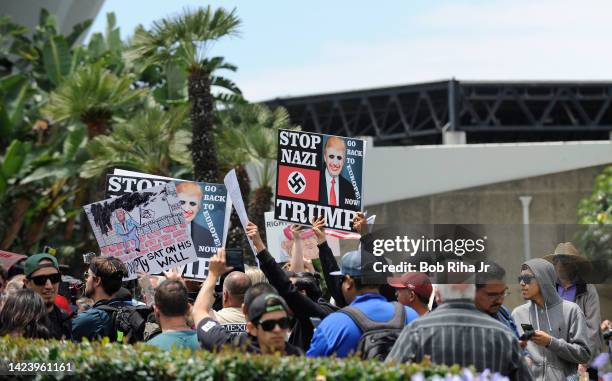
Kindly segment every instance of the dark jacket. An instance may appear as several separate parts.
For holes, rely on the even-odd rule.
[[[117,299],[113,299],[109,300],[102,300],[95,303],[92,308],[89,309],[78,314],[74,319],[72,323],[72,340],[79,341],[85,338],[92,340],[103,337],[112,337],[113,333],[113,325],[111,317],[107,312],[103,311],[97,307],[104,305],[119,306],[123,304],[130,304],[123,300]]]
[[[257,254],[261,269],[271,283],[285,300],[294,314],[295,320],[295,324],[291,332],[288,342],[305,350],[309,347],[313,334],[314,328],[310,320],[310,317],[323,319],[338,308],[322,300],[316,302],[299,292],[276,261],[266,249]]]
[[[346,179],[341,175],[337,177],[338,181],[339,181],[338,186],[339,193],[338,198],[339,203],[338,207],[342,208],[346,208],[354,210],[359,205],[349,204],[345,200],[356,200],[356,196],[355,191],[350,181]],[[327,188],[325,172],[325,168],[321,173],[320,182],[319,198],[319,202],[328,205],[329,203],[328,199],[329,191]]]
[[[339,271],[340,269],[331,249],[328,244],[325,242],[317,246],[319,249],[319,257],[325,282],[326,282],[327,288],[337,307],[342,308],[348,306],[341,291],[342,277],[338,276],[330,275],[332,272]]]
[[[50,327],[51,338],[60,339],[66,339],[70,340],[72,337],[72,323],[71,319],[65,312],[55,305],[53,305],[53,309],[49,314]]]

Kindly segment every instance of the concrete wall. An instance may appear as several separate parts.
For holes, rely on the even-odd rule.
[[[366,154],[364,195],[365,205],[373,205],[465,189],[558,173],[612,163],[612,141],[576,142],[521,143],[509,144],[483,144],[394,147],[372,147],[369,143]],[[543,182],[538,189],[546,190],[547,184]],[[466,201],[473,200],[467,195]]]
[[[579,201],[585,196],[591,194],[595,176],[606,166],[596,166],[586,168],[465,189],[367,206],[368,213],[377,215],[376,223],[385,224],[513,224],[512,233],[521,232],[522,210],[519,196],[532,196],[530,208],[530,218],[532,225],[531,247],[532,257],[539,257],[553,252],[556,244],[565,240],[570,240],[571,234],[566,232],[547,234],[538,234],[538,228],[547,229],[554,224],[573,224],[577,222],[576,212]],[[496,239],[499,249],[492,259],[498,261],[502,255],[503,266],[509,271],[509,284],[511,294],[506,300],[508,307],[513,308],[523,302],[515,277],[525,259],[523,249],[523,241],[514,234]],[[612,286],[598,285],[602,307],[602,317],[612,318]],[[356,247],[351,243],[343,242],[343,252]],[[552,224],[547,226],[534,224]]]
[[[38,25],[40,10],[44,8],[56,17],[62,33],[66,35],[70,33],[74,25],[82,22],[88,19],[95,19],[105,0],[27,0],[15,1],[5,0],[0,3],[0,14],[10,16],[13,22],[27,26],[31,31]]]

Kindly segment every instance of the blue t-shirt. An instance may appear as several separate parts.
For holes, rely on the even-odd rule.
[[[170,350],[174,346],[177,348],[190,348],[194,350],[200,349],[198,339],[195,331],[172,331],[170,332],[163,332],[157,335],[148,341],[147,344],[155,346],[164,350]]]
[[[357,346],[362,334],[361,330],[347,314],[340,312],[334,312],[326,317],[315,330],[307,356],[310,357],[329,356],[335,353],[337,357],[345,357],[356,350]],[[387,301],[385,297],[379,294],[373,293],[367,293],[356,298],[350,305],[360,310],[370,319],[379,322],[388,321],[392,319],[394,312],[394,304]],[[406,324],[420,316],[411,308],[406,306]]]

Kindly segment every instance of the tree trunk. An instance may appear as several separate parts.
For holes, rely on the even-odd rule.
[[[29,206],[32,202],[30,200],[23,198],[18,198],[13,207],[11,218],[11,223],[7,231],[0,244],[0,248],[4,250],[8,250],[12,245],[18,234],[23,224],[24,218]]]
[[[272,199],[273,193],[271,187],[266,185],[255,189],[253,199],[251,204],[249,207],[251,221],[256,224],[259,228],[262,239],[266,242],[265,219],[265,213],[271,210],[272,204]]]
[[[112,113],[107,110],[102,110],[94,109],[84,113],[81,117],[81,121],[87,125],[88,140],[90,141],[97,136],[100,135],[106,134],[108,127],[109,122],[112,117]]]
[[[200,68],[194,68],[189,72],[188,83],[188,94],[191,105],[190,117],[192,124],[192,141],[191,145],[192,157],[194,168],[194,177],[196,181],[213,182],[218,181],[218,167],[216,149],[214,142],[213,129],[213,98],[211,92],[211,82],[210,73],[204,69]]]
[[[85,179],[79,177],[77,184],[78,190],[75,195],[72,207],[75,209],[80,209],[84,203],[89,190],[87,184],[88,186],[88,181]],[[77,216],[74,216],[69,218],[66,224],[64,232],[64,240],[68,241],[73,236],[73,232],[75,223]]]
[[[42,209],[38,214],[33,220],[26,232],[23,247],[25,252],[29,252],[32,246],[37,243],[40,239],[41,234],[46,224],[49,215],[46,209]]]

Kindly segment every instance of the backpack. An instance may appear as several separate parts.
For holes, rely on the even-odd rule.
[[[400,303],[394,302],[394,315],[389,321],[381,322],[374,321],[370,319],[361,311],[355,307],[349,306],[339,310],[346,314],[352,319],[362,332],[357,348],[357,353],[360,353],[362,359],[376,359],[382,361],[386,358],[392,347],[395,343],[405,325],[406,315],[404,306]]]
[[[131,305],[123,304],[115,306],[106,304],[94,307],[105,312],[111,317],[112,326],[111,341],[122,342],[132,344],[144,340],[144,336],[145,324],[149,315],[152,313],[152,308],[145,305]]]

